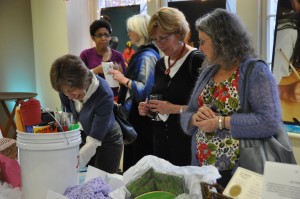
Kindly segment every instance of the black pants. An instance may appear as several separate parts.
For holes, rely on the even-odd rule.
[[[88,165],[90,165],[94,167],[109,173],[117,173],[119,169],[120,162],[123,148],[123,140],[120,127],[118,123],[116,121],[113,128],[113,129],[105,135],[104,139],[102,140],[102,144],[96,149],[96,153],[88,163]],[[85,143],[85,141],[87,136],[85,132],[81,132],[83,143],[81,144],[81,148]]]

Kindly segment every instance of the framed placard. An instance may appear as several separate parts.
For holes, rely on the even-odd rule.
[[[300,122],[300,38],[299,34],[300,28],[299,24],[300,8],[300,0],[278,0],[277,12],[276,19],[276,25],[275,32],[273,53],[272,62],[272,69],[273,73],[278,85],[280,96],[283,120],[285,123],[292,124],[300,125],[299,120]]]

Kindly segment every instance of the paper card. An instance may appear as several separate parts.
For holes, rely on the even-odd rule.
[[[106,178],[106,172],[98,169],[94,167],[89,165],[87,169],[87,171],[84,183],[88,182],[90,180],[95,178],[100,177],[104,180],[107,181],[105,180]]]
[[[110,70],[114,69],[114,63],[112,62],[103,62],[101,63],[103,70],[104,76],[110,87],[115,88],[113,87],[118,87],[119,85],[118,81],[114,80],[112,75],[108,73]]]
[[[86,182],[90,180],[95,178],[100,177],[112,187],[112,190],[118,189],[119,187],[124,186],[123,176],[118,174],[110,174],[104,171],[98,169],[94,167],[89,165],[87,171],[85,179],[85,183]]]
[[[265,164],[263,182],[262,198],[279,199],[299,199],[300,197],[300,166],[298,165],[286,164],[282,163],[270,162],[266,162]]]
[[[68,198],[62,195],[51,190],[48,190],[47,192],[46,199],[68,199]]]
[[[263,179],[262,175],[240,167],[238,167],[238,168],[223,192],[224,195],[237,199],[261,199],[261,193],[262,189]]]
[[[125,185],[124,183],[123,176],[118,174],[111,174],[107,173],[107,176],[108,182],[112,188],[112,190],[115,190]]]

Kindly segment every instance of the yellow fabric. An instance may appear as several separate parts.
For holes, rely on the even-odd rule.
[[[21,132],[25,132],[25,127],[20,111],[20,107],[18,107],[17,106],[15,115],[16,117],[16,124],[17,130]]]

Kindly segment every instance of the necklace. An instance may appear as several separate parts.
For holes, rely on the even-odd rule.
[[[111,51],[109,47],[107,51],[107,52],[104,53],[102,57],[102,61],[105,62],[109,61],[109,60],[111,57]]]
[[[170,62],[170,55],[168,58],[168,67],[165,71],[165,75],[169,75],[170,71],[170,70],[176,63],[181,57],[184,51],[185,47],[185,43],[183,43],[183,46],[181,50],[180,54],[172,64]]]

